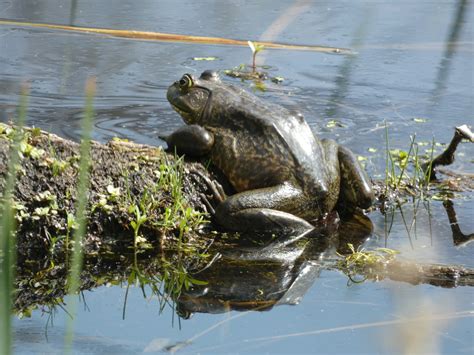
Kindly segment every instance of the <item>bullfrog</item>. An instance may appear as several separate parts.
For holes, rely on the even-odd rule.
[[[374,195],[370,181],[351,151],[330,139],[320,139],[315,136],[302,115],[276,104],[270,103],[239,87],[222,82],[217,72],[207,70],[198,77],[186,73],[168,88],[167,98],[171,105],[182,117],[186,124],[166,138],[168,146],[190,157],[207,157],[223,173],[235,190],[235,195],[221,196],[214,212],[215,221],[227,231],[307,231],[313,229],[313,224],[335,209],[368,208],[373,203]]]

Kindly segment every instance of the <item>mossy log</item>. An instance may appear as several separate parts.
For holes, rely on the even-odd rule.
[[[86,253],[95,251],[107,239],[131,241],[137,233],[141,237],[140,241],[153,243],[184,232],[190,239],[194,235],[193,227],[198,227],[202,220],[203,208],[199,194],[205,191],[205,186],[198,186],[198,179],[189,173],[189,168],[209,177],[202,164],[183,161],[159,147],[146,146],[119,140],[113,140],[106,144],[92,143],[90,159],[90,181],[88,195],[87,230],[85,238]],[[12,205],[17,223],[17,242],[19,262],[48,254],[55,248],[62,250],[75,228],[75,202],[78,172],[79,144],[40,130],[27,128],[20,148],[21,164],[18,169]],[[3,194],[10,150],[12,130],[11,126],[1,125],[0,130],[0,189]],[[139,233],[132,227],[138,217],[142,217]]]
[[[224,233],[200,233],[205,221],[210,218],[200,196],[209,193],[208,186],[202,177],[213,179],[219,177],[209,172],[200,162],[186,161],[157,147],[142,145],[120,140],[113,140],[105,144],[93,142],[91,149],[90,180],[88,195],[87,230],[83,245],[86,263],[97,262],[98,266],[125,263],[123,269],[130,270],[137,261],[125,256],[127,252],[136,256],[139,247],[141,261],[162,254],[164,250],[174,252],[177,244],[193,244],[196,252],[187,254],[187,266],[194,265],[183,269],[191,273],[210,261],[223,248],[228,248]],[[13,199],[10,203],[14,209],[17,227],[18,276],[23,276],[17,285],[17,290],[28,288],[25,277],[41,284],[40,275],[65,275],[75,226],[75,202],[78,172],[79,144],[37,129],[26,128],[20,151],[15,153],[21,156]],[[417,269],[417,282],[437,284],[429,280],[445,280],[438,285],[454,287],[460,285],[474,286],[474,271],[453,265],[441,266],[398,263],[386,263],[382,277],[413,283],[413,268]],[[3,196],[11,143],[12,127],[1,124],[0,129],[0,192]],[[83,290],[101,284],[84,277]],[[203,249],[212,254],[202,263],[198,260]],[[65,291],[58,288],[54,294],[56,298],[61,296]],[[209,249],[209,245],[216,239],[221,239]],[[17,310],[26,309],[18,304]]]

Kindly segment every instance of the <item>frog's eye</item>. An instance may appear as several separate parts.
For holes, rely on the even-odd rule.
[[[219,80],[219,76],[217,72],[212,70],[206,70],[201,74],[200,79],[207,80],[217,81]]]
[[[193,85],[193,80],[190,74],[184,74],[182,78],[180,79],[178,83],[180,88],[185,89],[191,88]]]

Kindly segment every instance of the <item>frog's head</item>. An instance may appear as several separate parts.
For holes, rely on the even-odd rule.
[[[167,98],[172,106],[182,117],[187,124],[198,124],[202,122],[206,111],[211,101],[212,93],[218,86],[222,85],[219,77],[217,73],[213,71],[208,70],[203,72],[199,78],[197,78],[190,74],[184,74],[181,79],[173,83],[168,89],[167,94]]]

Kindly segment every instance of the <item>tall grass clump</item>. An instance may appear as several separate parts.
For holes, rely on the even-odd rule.
[[[86,230],[87,220],[86,222],[87,194],[90,178],[89,171],[91,160],[90,156],[91,142],[91,135],[93,124],[94,111],[93,108],[93,99],[95,94],[96,86],[95,79],[91,78],[86,82],[86,101],[84,115],[82,122],[82,133],[80,149],[80,155],[77,190],[75,219],[77,226],[73,235],[73,248],[71,261],[71,265],[67,281],[67,286],[68,294],[73,295],[79,292],[80,282],[80,276],[82,267],[83,257],[82,243]],[[72,297],[67,307],[68,313],[72,316],[67,319],[65,342],[65,352],[69,353],[71,350],[73,338],[74,317],[76,313],[77,305],[77,298]]]
[[[422,197],[424,193],[428,190],[431,178],[431,166],[433,159],[433,153],[435,149],[435,143],[433,138],[431,145],[431,154],[429,157],[425,155],[421,156],[419,152],[419,143],[416,142],[416,135],[410,136],[410,145],[408,151],[404,151],[399,149],[390,149],[388,130],[387,123],[385,127],[386,153],[385,162],[386,160],[385,175],[385,191],[387,195],[392,190],[404,190],[414,196]],[[427,158],[430,162],[424,170],[422,160],[426,160]],[[411,162],[412,169],[408,169]]]
[[[192,267],[190,260],[196,260],[198,264],[207,258],[208,254],[200,251],[201,244],[188,240],[187,236],[190,232],[198,230],[205,222],[205,215],[195,210],[190,206],[183,193],[183,177],[184,169],[182,157],[175,156],[175,159],[165,159],[160,166],[156,184],[149,189],[144,190],[140,195],[134,198],[129,197],[130,201],[128,212],[136,218],[131,223],[131,227],[134,232],[134,255],[133,265],[127,283],[122,316],[125,318],[127,300],[130,286],[134,285],[139,287],[146,298],[145,286],[149,287],[153,295],[157,297],[160,304],[160,313],[167,304],[174,308],[174,300],[178,298],[183,289],[187,289],[196,284],[204,284],[204,282],[193,278],[189,273],[189,267]],[[142,235],[141,228],[149,227],[163,231],[170,242],[162,252],[160,260],[160,273],[149,274],[146,270],[141,270],[138,264],[138,255],[147,248],[146,238]],[[169,196],[164,207],[163,202],[155,198],[165,191]]]
[[[10,354],[12,347],[12,331],[11,323],[12,297],[14,290],[14,286],[16,259],[16,245],[15,230],[16,228],[12,203],[15,186],[16,176],[20,159],[20,145],[23,138],[23,127],[26,119],[26,115],[28,96],[28,89],[26,84],[22,89],[16,125],[13,135],[12,143],[10,148],[7,175],[2,198],[2,212],[0,224],[0,354]]]
[[[385,128],[386,151],[385,162],[386,160],[385,175],[384,198],[384,212],[386,207],[391,213],[391,219],[389,223],[385,212],[385,237],[387,239],[393,225],[395,212],[398,209],[407,233],[411,245],[413,248],[412,236],[413,230],[416,238],[416,223],[420,203],[422,203],[427,211],[429,216],[431,216],[430,206],[429,202],[431,198],[439,197],[439,192],[430,191],[430,185],[434,151],[435,151],[435,142],[432,138],[431,148],[427,149],[425,153],[421,154],[419,150],[419,146],[428,146],[431,144],[427,142],[416,142],[416,135],[410,136],[410,145],[407,151],[399,149],[391,149],[389,141],[388,128],[386,123]],[[409,200],[411,200],[413,207],[413,216],[410,222],[406,217],[401,206]],[[431,220],[429,220],[430,230],[431,232]]]

